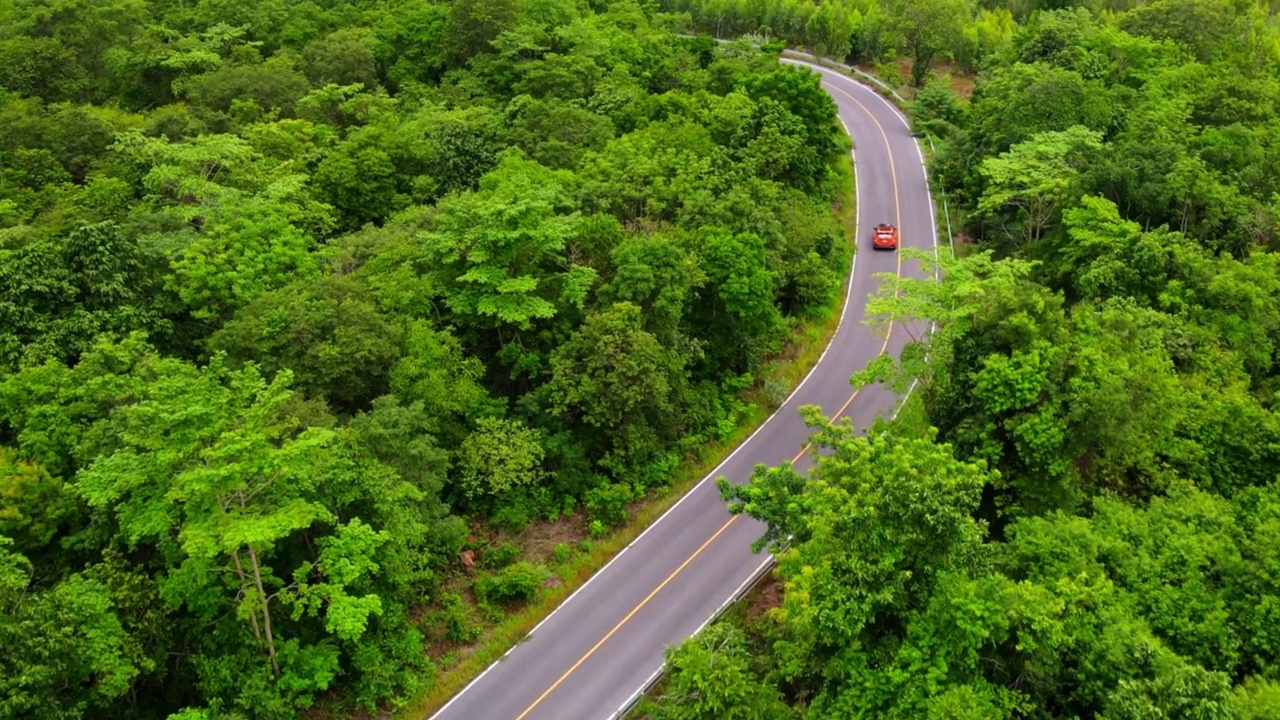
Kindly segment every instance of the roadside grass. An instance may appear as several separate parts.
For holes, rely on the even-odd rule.
[[[605,537],[590,539],[581,513],[567,522],[573,550],[568,558],[551,566],[551,584],[540,590],[534,600],[520,610],[504,615],[488,613],[494,621],[481,629],[478,640],[470,644],[446,646],[437,659],[440,671],[420,696],[391,714],[396,718],[426,718],[437,711],[496,660],[524,639],[530,631],[722,462],[774,412],[782,400],[765,388],[784,387],[789,395],[813,367],[837,329],[848,289],[847,279],[856,245],[855,231],[857,218],[855,177],[852,158],[846,153],[838,163],[839,185],[833,207],[847,239],[842,260],[841,288],[824,312],[811,319],[797,323],[782,351],[764,367],[758,382],[741,393],[746,404],[735,431],[723,439],[705,444],[684,462],[669,485],[632,504],[627,522]],[[554,556],[554,543],[541,543],[542,548],[526,548],[522,559],[544,563]],[[453,591],[460,593],[470,580],[461,572],[452,579]],[[531,534],[544,530],[548,522],[535,521]],[[510,539],[497,532],[491,540]]]

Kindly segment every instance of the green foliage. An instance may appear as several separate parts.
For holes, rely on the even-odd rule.
[[[662,720],[711,720],[721,718],[732,718],[736,720],[779,720],[790,716],[776,688],[761,682],[752,668],[751,658],[740,633],[727,626],[716,625],[693,640],[669,649],[666,656],[667,672],[671,679],[661,699],[666,701],[655,709],[651,717]]]
[[[481,566],[488,568],[500,569],[509,565],[517,559],[522,552],[520,546],[509,542],[503,541],[495,545],[484,549],[481,555],[480,562]]]
[[[480,418],[475,431],[470,434],[459,449],[460,481],[463,492],[470,499],[501,496],[519,488],[535,485],[543,478],[541,466],[544,454],[539,432],[528,428],[518,421],[493,418]]]
[[[600,522],[606,527],[615,527],[622,524],[627,519],[627,505],[636,498],[636,494],[629,485],[619,483],[603,484],[586,492],[584,496],[584,502],[589,519]]]
[[[0,630],[4,651],[0,656],[4,679],[0,681],[0,711],[12,717],[77,718],[90,708],[110,701],[126,693],[140,669],[133,662],[137,650],[114,613],[107,587],[76,574],[51,587],[26,597],[33,570],[25,558],[8,550],[9,539],[0,536],[0,604],[4,609]]]
[[[450,198],[441,204],[437,229],[421,238],[431,265],[440,269],[445,304],[459,319],[470,324],[517,331],[530,329],[534,322],[555,317],[558,301],[580,305],[595,274],[589,269],[565,264],[563,253],[568,240],[574,233],[577,215],[559,213],[569,206],[563,183],[553,172],[511,153],[483,179],[478,192]]]
[[[966,121],[967,108],[945,79],[930,81],[918,91],[911,107],[911,116],[913,128],[917,134],[926,133],[945,139],[957,131]]]
[[[934,57],[957,47],[961,44],[961,35],[972,14],[972,5],[964,0],[886,0],[884,11],[889,18],[887,31],[913,60],[911,72],[912,85],[918,88],[922,86]]]
[[[294,373],[296,387],[312,396],[325,398],[344,408],[359,408],[388,390],[391,368],[402,355],[402,334],[373,304],[366,289],[346,276],[325,276],[312,281],[300,281],[257,297],[208,339],[209,347],[241,362],[255,361],[267,374],[289,369]]]
[[[593,450],[602,455],[601,465],[620,474],[623,469],[650,460],[664,439],[673,437],[680,429],[676,410],[685,382],[682,357],[672,349],[663,346],[654,336],[643,329],[639,308],[629,303],[619,303],[589,317],[580,329],[556,351],[551,360],[552,378],[547,387],[555,409],[571,423],[583,426],[586,434],[594,440]]]
[[[72,361],[88,349],[99,333],[124,333],[141,327],[160,335],[171,328],[163,313],[165,300],[159,286],[158,260],[135,242],[128,242],[118,226],[109,222],[83,226],[63,236],[12,248],[0,248],[0,367],[12,367],[20,361],[29,364],[52,360]]]
[[[480,577],[475,581],[475,591],[478,597],[487,602],[502,604],[510,604],[529,601],[533,598],[548,576],[548,572],[542,567],[523,561],[506,566],[494,574]]]
[[[715,288],[718,301],[715,315],[722,316],[723,320],[711,321],[712,352],[734,369],[742,370],[755,369],[777,335],[781,318],[774,304],[774,277],[768,269],[764,242],[753,234],[730,235],[727,231],[705,227],[700,234],[700,243],[710,286]]]
[[[571,555],[571,548],[565,543],[557,543],[553,549],[552,556],[553,561],[558,564],[562,564],[568,561]]]
[[[1037,242],[1054,221],[1062,205],[1074,200],[1073,193],[1078,194],[1079,167],[1088,161],[1087,153],[1101,150],[1100,135],[1077,125],[1065,131],[1042,133],[1016,145],[998,157],[985,159],[979,171],[986,182],[986,190],[977,203],[976,215],[989,217],[1004,208],[1015,208],[1022,221],[1023,233],[1020,243],[1032,244]]]
[[[472,643],[482,623],[470,605],[443,596],[470,536],[581,512],[600,535],[623,523],[637,494],[668,483],[688,450],[733,431],[750,379],[795,322],[825,310],[838,292],[843,233],[832,213],[837,159],[848,147],[818,77],[744,43],[722,46],[672,35],[670,16],[637,3],[486,2],[150,3],[133,0],[20,0],[0,6],[0,533],[4,556],[0,715],[47,717],[287,717],[389,711],[433,682],[439,642]],[[536,594],[545,572],[517,562],[514,545],[485,560],[503,568],[476,588],[491,618]],[[837,53],[869,25],[834,1],[796,27]],[[1240,338],[1261,358],[1260,336]]]
[[[458,595],[450,593],[442,596],[441,600],[443,607],[439,614],[440,622],[443,626],[445,636],[449,641],[457,643],[466,643],[474,641],[479,631],[469,611],[468,607]]]

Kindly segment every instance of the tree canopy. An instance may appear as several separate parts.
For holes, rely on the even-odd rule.
[[[0,7],[0,714],[4,718],[292,718],[308,713],[385,712],[421,696],[487,627],[541,594],[551,565],[590,551],[588,536],[625,521],[631,501],[669,486],[682,459],[735,431],[793,329],[833,310],[850,250],[833,207],[848,189],[847,142],[817,77],[746,43],[721,48],[671,32],[678,22],[649,3],[479,2],[163,3],[144,0],[21,0]],[[543,547],[519,535],[534,522],[550,525],[567,515],[575,547]]]

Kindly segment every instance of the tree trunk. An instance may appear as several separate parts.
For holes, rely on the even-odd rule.
[[[934,52],[917,51],[913,57],[913,63],[911,72],[913,88],[919,89],[923,84],[925,77],[929,71]]]
[[[249,586],[249,581],[244,572],[238,549],[234,550],[232,555],[234,570],[243,588]],[[251,609],[250,616],[250,621],[255,638],[261,640],[261,633],[257,617],[257,611]]]
[[[242,593],[249,587],[250,583],[244,571],[239,551],[238,549],[232,551],[231,555],[233,563],[233,569],[240,583]],[[251,609],[249,619],[255,639],[260,641],[262,638],[256,610]],[[218,508],[221,515],[226,517],[228,500],[219,496],[218,501]],[[240,503],[244,507],[243,497]]]
[[[255,551],[251,545],[248,550],[256,584],[261,600],[264,630],[269,654],[275,675],[279,679],[280,671],[272,630],[271,619],[268,603],[268,597],[262,582],[260,566]]]

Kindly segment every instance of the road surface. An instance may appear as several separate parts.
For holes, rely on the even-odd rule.
[[[867,297],[877,289],[877,272],[921,273],[915,263],[903,261],[898,252],[878,252],[870,249],[870,229],[880,221],[897,224],[902,245],[932,250],[936,246],[935,221],[921,153],[901,114],[874,91],[834,71],[810,65],[837,104],[840,119],[854,139],[858,197],[857,248],[840,326],[819,362],[785,404],[711,474],[567,600],[522,641],[435,714],[432,720],[607,720],[628,706],[662,666],[665,648],[695,633],[771,560],[767,554],[751,554],[750,544],[762,534],[763,525],[746,516],[729,516],[713,480],[722,474],[735,482],[746,482],[756,464],[776,465],[800,456],[809,434],[797,412],[802,405],[820,405],[828,416],[848,417],[864,428],[880,413],[891,414],[898,399],[882,387],[869,387],[854,395],[848,378],[882,351],[897,353],[908,339],[899,323],[884,340],[862,323]],[[801,472],[812,463],[807,453],[794,461]]]

